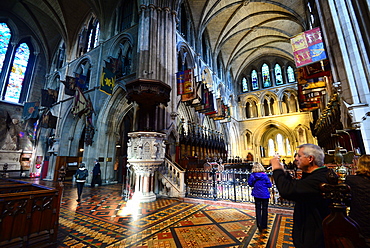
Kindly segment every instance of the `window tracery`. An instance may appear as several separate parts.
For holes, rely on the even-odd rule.
[[[280,85],[284,83],[283,80],[281,68],[281,66],[277,63],[275,66],[274,70],[275,74],[276,85]]]
[[[291,83],[295,82],[295,77],[293,68],[290,66],[288,66],[287,70],[287,74],[288,82]]]
[[[2,89],[1,99],[10,102],[17,103],[21,103],[26,100],[26,96],[27,90],[29,86],[26,77],[26,73],[30,66],[33,66],[29,62],[33,55],[32,53],[33,49],[32,45],[27,41],[22,41],[15,45],[15,50],[10,43],[12,36],[12,31],[6,23],[0,23],[0,73],[3,74],[1,78],[4,78]]]
[[[262,74],[263,86],[264,88],[269,87],[271,87],[271,83],[269,67],[265,62],[262,66]]]
[[[258,75],[256,70],[253,70],[251,73],[252,86],[252,90],[256,90],[259,89],[258,82]]]

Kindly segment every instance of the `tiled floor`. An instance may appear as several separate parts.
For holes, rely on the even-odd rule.
[[[58,247],[131,247],[135,248],[188,247],[194,248],[203,247],[293,247],[291,236],[292,216],[290,210],[285,210],[269,208],[269,220],[268,229],[262,233],[258,231],[255,224],[254,204],[225,203],[188,199],[181,201],[177,199],[165,199],[161,198],[151,203],[137,203],[123,201],[121,184],[102,186],[93,188],[85,187],[83,193],[83,200],[78,204],[76,200],[77,189],[70,181],[65,183],[59,222]]]

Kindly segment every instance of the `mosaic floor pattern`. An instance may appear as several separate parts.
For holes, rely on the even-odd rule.
[[[253,208],[249,209],[225,206],[186,202],[175,199],[159,199],[155,202],[149,203],[136,203],[124,201],[121,195],[122,189],[120,184],[91,188],[85,187],[83,193],[83,200],[78,204],[76,200],[76,188],[72,183],[66,182],[64,190],[59,220],[58,247],[93,247],[170,248],[235,247],[269,247],[294,248],[291,237],[292,215],[269,213],[268,229],[262,233],[257,230],[255,223],[255,217]]]

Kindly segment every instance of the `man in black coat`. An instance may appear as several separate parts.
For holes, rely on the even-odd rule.
[[[284,167],[280,162],[280,158],[276,156],[270,160],[273,172],[273,176],[278,190],[281,196],[286,199],[295,201],[295,205],[293,217],[294,221],[292,234],[293,238],[293,242],[296,248],[318,248],[325,247],[322,225],[323,219],[330,213],[329,206],[329,201],[323,198],[319,187],[321,183],[327,183],[327,176],[328,168],[324,166],[324,153],[319,146],[312,144],[299,145],[299,150],[295,158],[298,169],[302,169],[302,178],[298,180],[293,179],[290,174],[285,172]]]
[[[97,159],[95,159],[95,163],[92,173],[93,174],[91,183],[91,187],[95,187],[95,184],[99,184],[100,187],[102,183],[101,180],[101,173],[100,164]]]

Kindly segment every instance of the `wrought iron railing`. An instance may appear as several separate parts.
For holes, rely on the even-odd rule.
[[[186,197],[215,200],[219,200],[237,202],[254,202],[254,197],[251,195],[252,189],[248,184],[248,178],[251,173],[245,169],[227,169],[219,172],[215,167],[210,170],[201,170],[203,169],[189,170],[186,173],[186,184],[187,186]],[[283,206],[290,207],[294,206],[294,202],[284,199],[280,197],[276,186],[272,180],[272,186],[271,190],[270,205]]]

